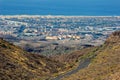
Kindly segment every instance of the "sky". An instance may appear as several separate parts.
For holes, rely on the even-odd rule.
[[[58,14],[69,14],[67,15],[71,14],[75,15],[76,14],[92,14],[94,15],[95,13],[98,14],[98,13],[102,14],[104,14],[102,13],[107,14],[111,13],[111,15],[120,14],[120,0],[0,0],[0,14],[5,14],[10,13],[19,14],[19,13],[22,14],[22,13],[27,14],[55,14],[53,13]],[[18,13],[17,12],[14,11],[18,11]]]

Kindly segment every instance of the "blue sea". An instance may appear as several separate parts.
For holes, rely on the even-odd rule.
[[[90,16],[119,16],[120,14],[120,0],[0,0],[0,15],[73,15]]]

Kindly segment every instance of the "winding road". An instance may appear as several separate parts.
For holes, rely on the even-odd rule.
[[[51,80],[60,80],[66,76],[72,75],[73,74],[79,71],[79,70],[84,68],[88,66],[91,60],[92,59],[86,59],[82,61],[81,61],[76,69],[70,71],[64,74],[60,75],[53,79]]]

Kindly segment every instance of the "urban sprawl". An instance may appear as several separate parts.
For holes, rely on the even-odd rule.
[[[67,40],[68,42],[73,41],[78,41],[83,44],[88,43],[94,44],[95,43],[100,43],[104,42],[104,41],[108,35],[114,31],[119,30],[120,30],[120,17],[118,16],[50,16],[52,15],[44,16],[33,16],[25,15],[7,16],[2,16],[1,14],[0,19],[0,37],[12,39],[15,39],[13,38],[20,40],[44,41],[63,41],[63,42]]]

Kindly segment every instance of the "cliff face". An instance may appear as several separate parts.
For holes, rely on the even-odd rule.
[[[18,47],[17,47],[12,44],[7,42],[2,39],[0,39],[0,80],[33,80],[41,78],[43,76],[49,76],[55,73],[59,73],[58,72],[63,70],[64,69],[64,65],[63,64],[52,60],[40,55],[28,53],[25,51],[24,51]]]
[[[67,78],[62,79],[65,80],[120,80],[120,31],[119,31],[112,33],[110,36],[102,46],[98,48],[96,52],[97,54],[95,58],[93,58],[88,67],[85,68],[80,70],[76,73],[66,77]]]

